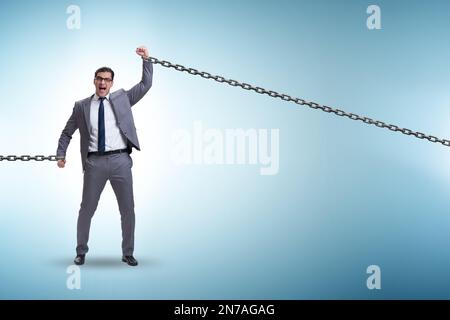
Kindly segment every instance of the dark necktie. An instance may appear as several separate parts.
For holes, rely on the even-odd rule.
[[[101,97],[99,98],[100,102],[98,114],[98,151],[101,152],[105,152],[105,127],[104,110],[104,106],[103,102],[105,98],[106,97]]]

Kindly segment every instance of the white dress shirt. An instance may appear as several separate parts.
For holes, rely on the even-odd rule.
[[[116,118],[109,101],[110,95],[109,93],[103,101],[104,108],[105,130],[105,151],[109,151],[114,150],[123,149],[127,148],[126,139],[121,133],[119,128],[117,124]],[[94,152],[98,151],[98,114],[100,102],[99,97],[96,93],[91,101],[90,112],[90,122],[91,128],[90,133],[89,152]]]

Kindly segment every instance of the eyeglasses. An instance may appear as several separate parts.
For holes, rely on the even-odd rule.
[[[108,83],[112,82],[112,79],[110,78],[103,78],[99,76],[95,77],[95,80],[99,82],[100,82],[104,81]]]

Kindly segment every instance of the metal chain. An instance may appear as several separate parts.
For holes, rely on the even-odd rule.
[[[319,109],[327,113],[333,113],[338,116],[342,117],[346,117],[352,120],[358,120],[370,125],[374,125],[380,128],[385,128],[392,131],[401,133],[409,136],[413,136],[419,139],[425,139],[434,143],[439,143],[448,147],[450,146],[450,140],[441,139],[431,135],[390,124],[386,124],[385,122],[337,109],[299,98],[292,97],[289,95],[280,93],[251,85],[247,83],[242,83],[236,80],[229,79],[192,68],[187,68],[181,65],[158,59],[153,57],[149,57],[150,61],[155,64],[159,64],[167,68],[172,68],[181,72],[187,72],[192,75],[197,75],[207,79],[211,79],[221,83],[225,83],[234,87],[240,87],[245,90],[251,90],[260,94],[266,94],[273,98],[279,98],[285,101],[291,102],[314,109]],[[51,161],[56,161],[65,158],[52,155],[47,157],[42,155],[32,156],[26,155],[18,156],[12,155],[4,156],[0,155],[0,161],[28,161],[33,160],[38,161],[42,161],[46,160]]]
[[[181,65],[158,59],[153,57],[149,57],[150,61],[155,64],[159,64],[165,67],[174,69],[178,71],[185,72],[194,75],[198,75],[206,79],[211,79],[221,83],[225,83],[235,87],[240,87],[245,90],[251,90],[260,94],[266,94],[273,98],[279,98],[285,101],[292,102],[303,106],[307,106],[313,109],[319,109],[327,113],[333,113],[338,116],[343,117],[347,117],[352,120],[358,120],[370,125],[374,125],[380,128],[385,128],[392,131],[402,133],[409,136],[414,136],[420,139],[425,139],[431,142],[438,143],[448,147],[450,146],[450,140],[441,139],[434,136],[404,128],[391,124],[387,124],[383,121],[375,120],[371,118],[351,113],[338,109],[333,108],[313,102],[307,101],[303,99],[292,97],[289,95],[280,93],[251,85],[247,83],[242,83],[236,80],[229,79],[216,75],[212,75],[207,72],[197,70],[193,68],[187,68]]]
[[[64,159],[64,157],[60,157],[52,155],[48,156],[47,157],[42,155],[32,156],[26,155],[18,156],[12,155],[4,156],[0,155],[0,161],[29,161],[33,160],[36,161],[42,161],[46,160],[51,161],[56,161],[62,159]]]

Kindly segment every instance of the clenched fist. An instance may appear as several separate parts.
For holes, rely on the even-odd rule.
[[[147,59],[149,57],[149,53],[147,48],[145,46],[141,46],[136,49],[136,53],[140,56]]]
[[[59,168],[64,168],[65,166],[66,160],[62,159],[61,159],[57,161],[57,164]]]

